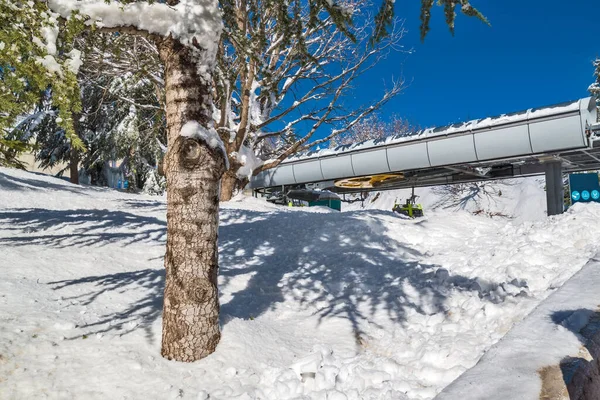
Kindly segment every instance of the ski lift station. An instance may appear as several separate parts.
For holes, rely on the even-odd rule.
[[[260,173],[251,180],[250,187],[259,193],[265,194],[281,190],[285,192],[293,188],[326,189],[339,193],[347,193],[440,185],[538,175],[545,174],[546,184],[548,215],[563,213],[563,173],[600,169],[600,128],[597,123],[595,99],[589,97],[575,101],[441,127],[423,130],[411,135],[396,136],[328,149],[300,154],[286,160],[277,167]]]

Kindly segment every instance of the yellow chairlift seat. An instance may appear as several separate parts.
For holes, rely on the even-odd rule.
[[[364,189],[375,188],[379,187],[383,185],[388,184],[395,181],[404,179],[404,173],[394,173],[392,174],[383,174],[361,177],[350,178],[337,180],[333,183],[336,187],[353,189],[358,188]]]
[[[413,186],[411,196],[406,200],[405,204],[402,205],[398,203],[397,198],[394,205],[392,211],[396,212],[400,214],[408,216],[410,218],[414,218],[423,217],[424,213],[422,205],[416,203],[416,198],[419,197],[414,194],[414,188]]]

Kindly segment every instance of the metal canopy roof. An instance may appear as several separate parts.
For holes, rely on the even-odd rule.
[[[543,174],[544,164],[550,161],[561,161],[565,172],[600,169],[600,144],[594,130],[600,131],[600,127],[596,124],[596,107],[592,98],[586,98],[577,101],[458,124],[426,130],[409,137],[392,136],[384,139],[310,153],[302,154],[285,161],[277,168],[263,172],[251,180],[250,186],[255,189],[279,187],[306,186],[312,188],[334,188],[338,192],[351,192],[425,186]],[[361,185],[370,179],[370,183],[365,187]]]
[[[538,158],[532,157],[519,158],[491,163],[469,163],[450,167],[430,168],[411,171],[404,174],[404,178],[396,180],[391,180],[369,188],[336,188],[333,181],[317,182],[305,186],[317,189],[329,189],[341,193],[349,193],[367,191],[377,191],[416,187],[421,187],[472,182],[476,181],[504,179],[515,177],[521,177],[543,175],[545,171],[545,164],[551,161],[561,161],[565,173],[595,170],[600,170],[600,148],[596,142],[596,147],[588,149],[542,155]]]

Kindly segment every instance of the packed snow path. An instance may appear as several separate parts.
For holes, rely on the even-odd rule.
[[[578,205],[562,216],[522,223],[459,212],[439,211],[417,221],[402,219],[390,212],[375,210],[339,213],[320,208],[288,209],[245,197],[222,205],[219,244],[223,339],[214,355],[193,364],[170,362],[159,356],[161,314],[164,273],[162,267],[166,230],[164,198],[131,195],[105,189],[75,186],[53,178],[0,168],[0,398],[19,399],[39,398],[330,399],[430,399],[472,365],[518,321],[584,265],[600,248],[600,205]]]

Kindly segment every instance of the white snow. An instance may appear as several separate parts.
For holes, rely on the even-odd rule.
[[[67,19],[73,11],[78,10],[81,14],[90,18],[89,23],[94,23],[98,26],[111,28],[120,27],[133,27],[143,31],[164,36],[172,36],[188,47],[202,49],[199,61],[200,68],[212,67],[215,57],[222,26],[221,15],[217,0],[180,0],[178,4],[173,6],[158,2],[136,2],[124,4],[116,1],[94,0],[49,0],[48,4],[51,9]]]
[[[255,169],[262,165],[263,161],[257,157],[252,149],[242,144],[239,151],[233,154],[239,161],[242,165],[235,174],[240,178],[246,178],[250,179]]]
[[[249,108],[250,120],[253,125],[258,126],[264,122],[265,118],[261,109],[261,106],[257,99],[260,93],[261,87],[259,82],[253,79],[250,90],[250,95],[249,100],[250,104]]]
[[[465,211],[482,215],[511,218],[517,221],[538,220],[546,218],[546,204],[545,181],[543,177],[528,177],[476,183],[467,183],[459,185],[430,187],[415,188],[416,202],[423,205],[426,213],[432,210]],[[411,189],[399,189],[379,192],[370,192],[365,200],[343,205],[343,210],[347,211],[364,210],[391,210],[395,202],[402,203],[412,195]],[[347,200],[359,199],[359,195],[346,195]]]
[[[42,49],[47,54],[43,57],[36,57],[36,62],[44,66],[50,74],[56,73],[62,76],[62,67],[55,57],[57,54],[57,40],[59,32],[57,17],[60,15],[52,13],[49,15],[44,12],[44,16],[48,18],[45,25],[40,28],[40,33],[45,41],[35,36],[32,37],[32,42]]]
[[[40,30],[43,37],[46,41],[45,46],[46,52],[51,55],[56,55],[57,51],[56,41],[58,36],[58,26],[43,26]],[[53,18],[49,18],[56,23],[57,21]]]
[[[543,300],[584,266],[600,249],[600,204],[577,205],[561,216],[523,222],[450,209],[426,210],[426,218],[410,221],[385,210],[335,211],[324,208],[288,208],[241,196],[221,205],[219,239],[222,340],[214,354],[193,364],[173,363],[160,357],[162,291],[164,283],[163,260],[166,231],[164,197],[137,196],[106,189],[73,185],[54,178],[0,167],[0,392],[8,398],[48,398],[249,399],[430,399],[477,362],[479,358]],[[534,183],[530,189],[540,195]]]
[[[592,260],[579,272],[522,321],[494,347],[488,351],[479,363],[447,388],[437,399],[442,400],[476,400],[484,398],[488,400],[521,399],[536,399],[540,397],[541,383],[538,372],[546,367],[557,366],[568,357],[589,360],[589,352],[585,349],[586,341],[578,335],[592,317],[600,315],[598,287],[600,286],[600,264],[596,258]],[[569,379],[567,373],[563,379]]]
[[[42,58],[43,57],[38,57],[36,58],[36,62],[44,66],[49,73],[53,73],[62,74],[62,68],[61,66],[52,55],[47,55]]]
[[[65,61],[65,65],[72,73],[76,75],[83,64],[83,62],[81,58],[82,52],[76,49],[72,49],[67,55],[70,57]]]
[[[32,37],[32,42],[37,45],[40,49],[44,50],[46,49],[46,45],[41,41],[41,39],[35,36]]]

